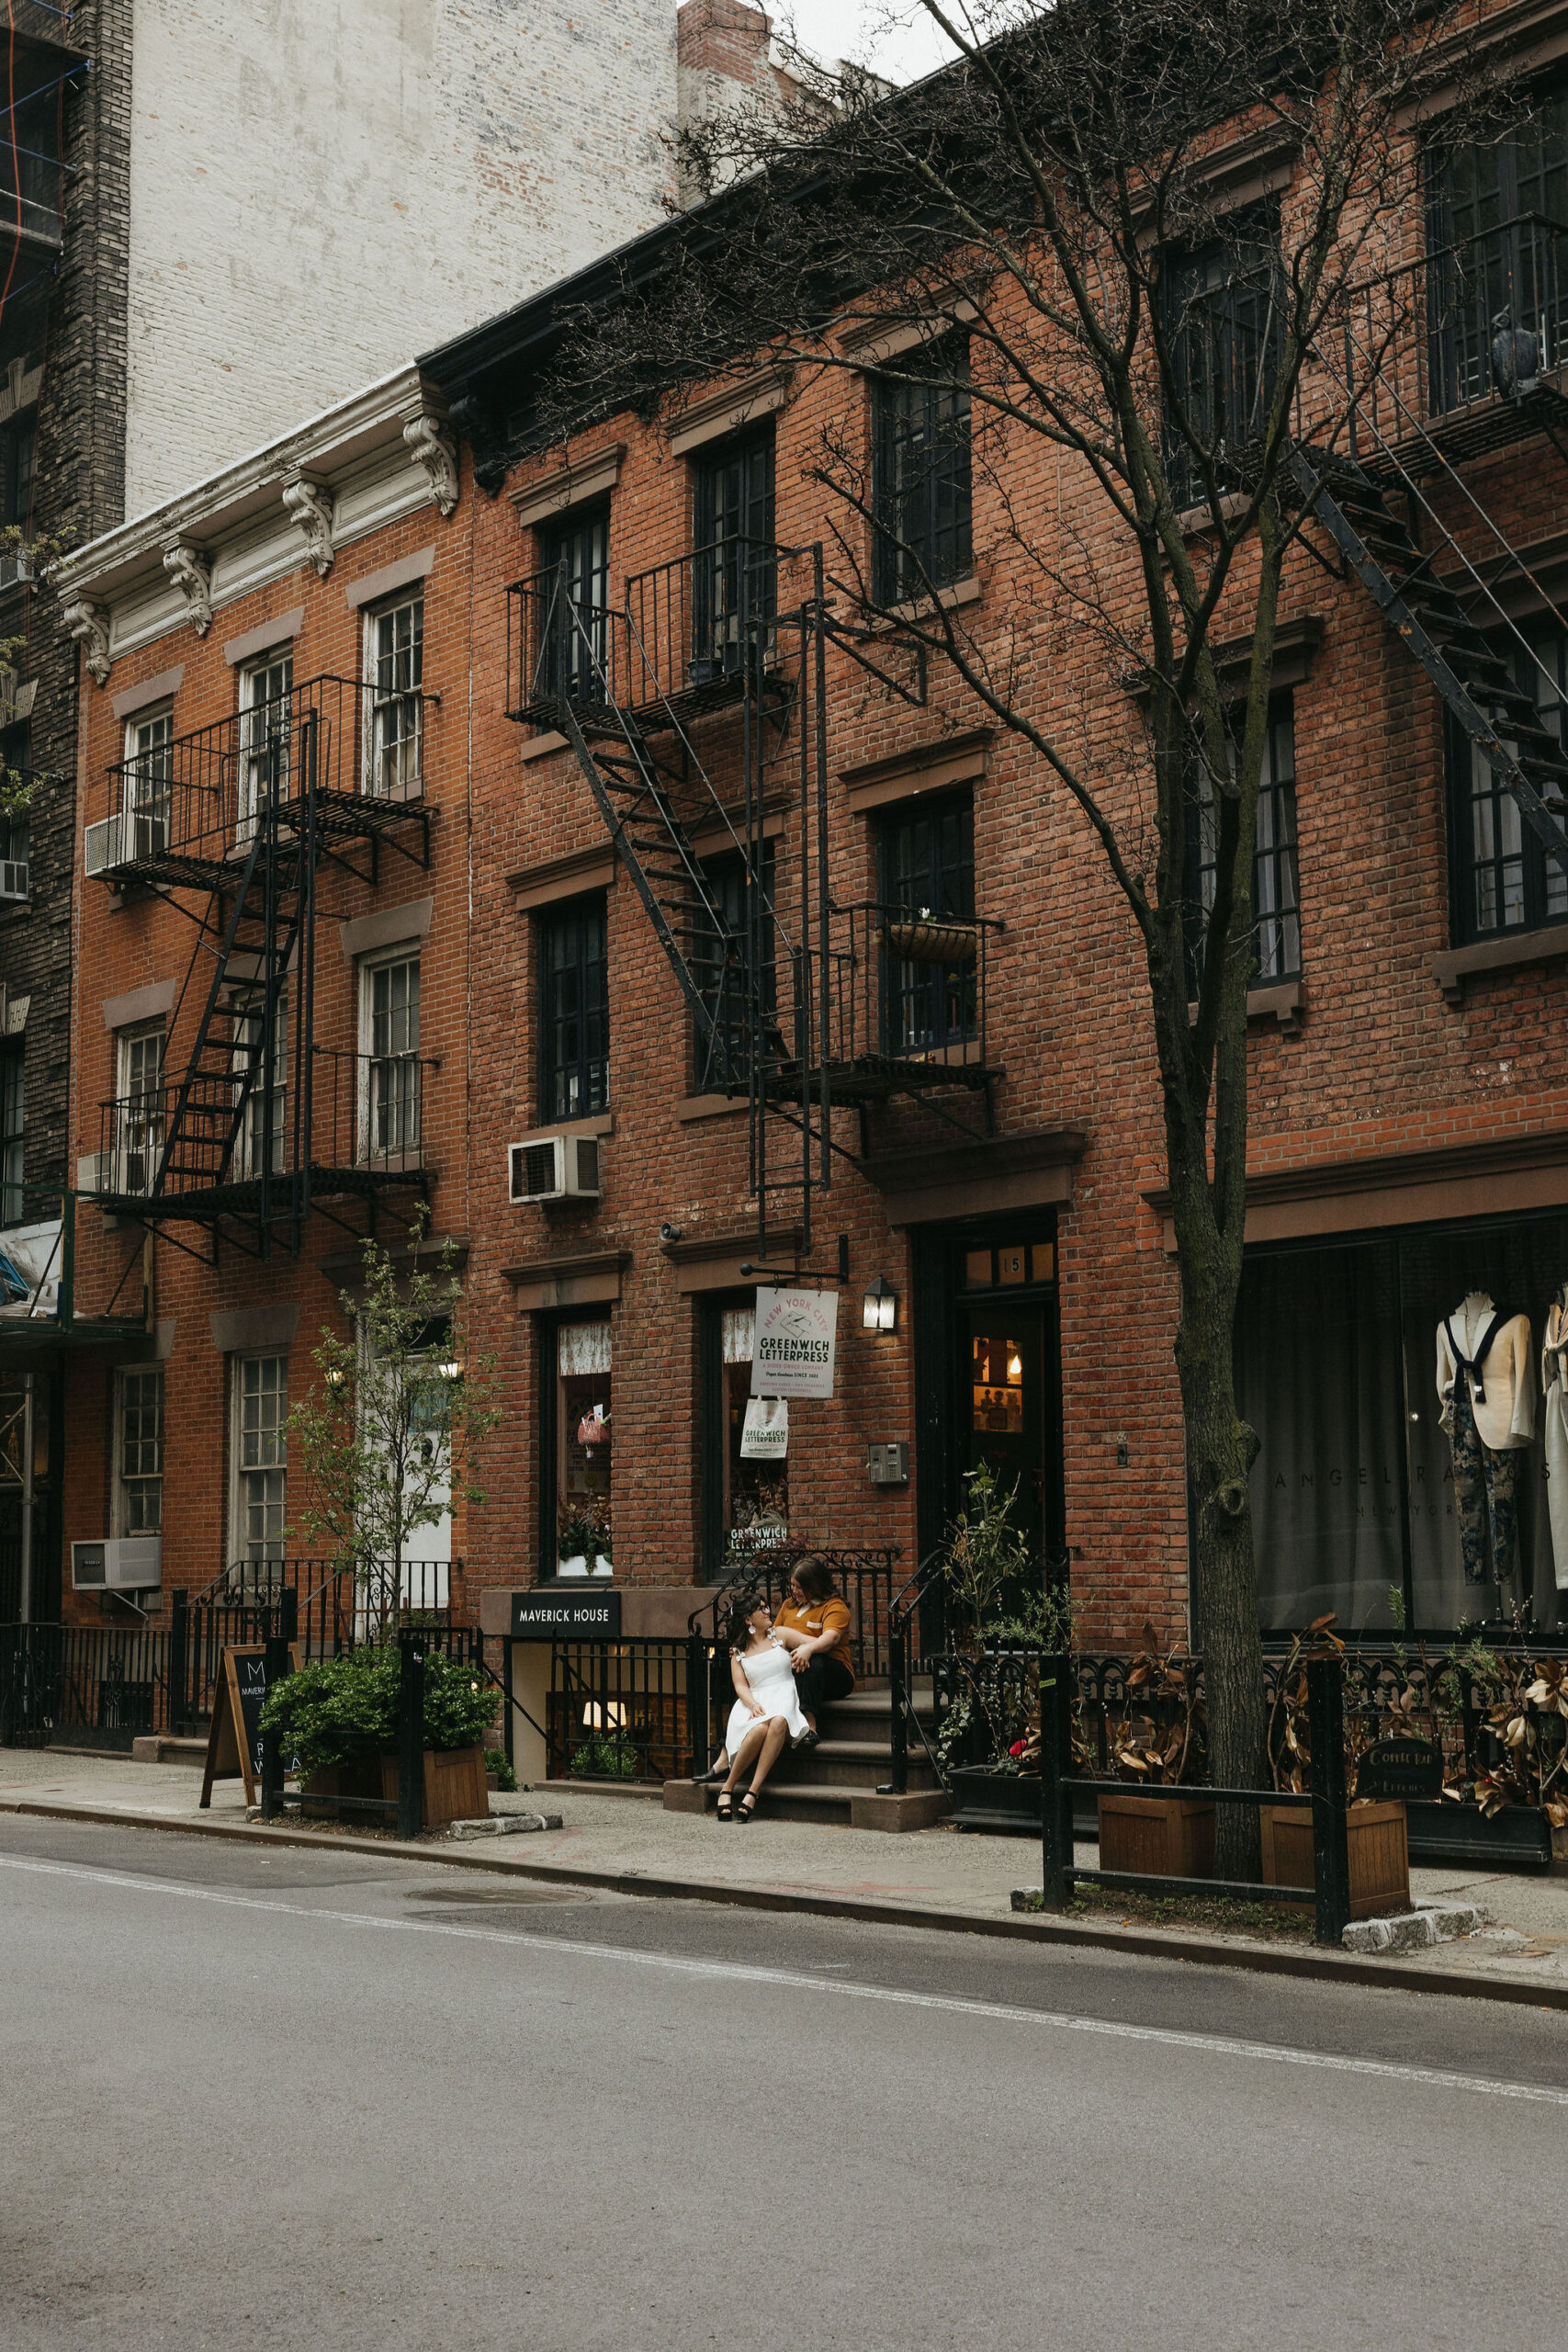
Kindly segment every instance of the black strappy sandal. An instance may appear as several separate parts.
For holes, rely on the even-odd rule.
[[[759,1792],[749,1789],[743,1795],[734,1816],[737,1823],[743,1824],[749,1822],[754,1817],[759,1802]]]
[[[737,1817],[732,1803],[732,1791],[721,1788],[718,1798],[716,1817],[719,1823],[732,1823]]]

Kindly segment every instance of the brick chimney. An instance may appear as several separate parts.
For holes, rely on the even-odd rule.
[[[769,53],[773,20],[761,9],[747,4],[747,0],[683,0],[677,12],[678,66],[681,75],[720,76],[748,91],[759,91],[772,85]]]

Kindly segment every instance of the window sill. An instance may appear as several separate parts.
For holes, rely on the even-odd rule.
[[[551,1140],[558,1136],[609,1137],[615,1131],[614,1112],[580,1118],[565,1118],[554,1124],[512,1138],[512,1148],[532,1147]]]
[[[970,575],[938,591],[934,597],[920,596],[904,601],[873,616],[869,624],[873,631],[896,629],[902,619],[914,618],[938,608],[954,609],[980,601],[983,586],[977,577]]]
[[[716,1093],[707,1093],[686,1097],[676,1102],[675,1115],[678,1122],[687,1124],[735,1114],[744,1114],[749,1107],[746,1097],[737,1098]]]
[[[1557,924],[1526,932],[1501,933],[1468,945],[1433,955],[1428,959],[1428,967],[1448,1003],[1457,1006],[1464,1001],[1467,981],[1529,966],[1568,959],[1568,924]]]
[[[525,763],[551,754],[569,746],[569,739],[560,731],[547,731],[525,739],[520,748],[520,758]]]
[[[1246,1014],[1248,1023],[1274,1019],[1281,1035],[1296,1035],[1299,1029],[1300,1017],[1307,1005],[1303,982],[1298,978],[1265,988],[1249,989],[1247,997]],[[1188,1009],[1190,1023],[1196,1023],[1198,1009],[1196,1001],[1190,1001]]]

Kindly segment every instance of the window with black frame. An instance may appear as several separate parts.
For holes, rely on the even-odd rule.
[[[540,537],[541,573],[538,605],[542,639],[536,650],[535,694],[581,704],[599,704],[604,700],[604,673],[608,659],[609,553],[609,506],[602,503],[574,512]]]
[[[1495,344],[1503,327],[1535,336],[1537,367],[1556,367],[1568,354],[1568,289],[1563,274],[1568,254],[1568,84],[1545,90],[1502,136],[1472,144],[1435,141],[1427,157],[1428,406],[1437,414],[1489,395],[1499,385]],[[1516,364],[1512,341],[1502,350],[1506,368]]]
[[[15,804],[8,808],[0,805],[0,902],[25,901],[30,893],[30,849],[27,794],[31,782],[30,729],[25,721],[0,731],[0,793]]]
[[[972,433],[967,338],[948,336],[890,363],[898,371],[872,379],[873,506],[875,525],[872,591],[878,605],[894,605],[952,584],[972,571]]]
[[[1271,707],[1259,779],[1252,880],[1254,927],[1253,986],[1268,987],[1299,978],[1302,970],[1292,705],[1287,696]],[[1208,765],[1198,761],[1193,797],[1189,804],[1189,892],[1190,983],[1195,994],[1201,970],[1205,923],[1213,907],[1217,888],[1218,806]],[[1233,763],[1240,748],[1232,741]]]
[[[694,1090],[697,1093],[722,1092],[749,1082],[750,1042],[761,1021],[764,1053],[776,1042],[776,957],[773,909],[774,844],[764,841],[755,881],[748,856],[740,851],[704,862],[704,876],[730,941],[728,948],[693,937],[690,961],[714,1024],[710,1037],[694,1037]]]
[[[976,1035],[976,989],[974,959],[953,960],[964,943],[954,940],[953,925],[973,925],[976,911],[972,798],[965,794],[898,808],[884,820],[880,831],[883,1050],[894,1057],[930,1053],[962,1045]]]
[[[1193,504],[1205,497],[1203,462],[1214,465],[1222,490],[1239,481],[1238,457],[1263,431],[1280,350],[1278,217],[1270,208],[1252,208],[1236,217],[1223,235],[1164,261],[1160,287],[1160,304],[1171,378],[1165,415],[1166,467],[1178,504]]]
[[[1455,944],[1470,944],[1505,933],[1524,931],[1568,921],[1568,878],[1522,816],[1517,802],[1484,754],[1451,719],[1448,730],[1452,921]],[[1559,628],[1540,628],[1530,630],[1528,642],[1513,640],[1502,652],[1520,690],[1535,698],[1543,728],[1562,741],[1568,685],[1568,637]]]
[[[700,684],[742,672],[750,651],[753,662],[766,662],[776,605],[776,571],[774,554],[774,437],[771,423],[764,431],[721,443],[702,457],[695,469],[694,513],[694,562],[691,683]]]
[[[595,1115],[608,1108],[608,1038],[609,1014],[605,896],[598,892],[548,912],[537,920],[540,1040],[540,1123]]]

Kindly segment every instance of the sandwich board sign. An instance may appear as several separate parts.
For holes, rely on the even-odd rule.
[[[756,1295],[751,1393],[753,1397],[829,1398],[833,1396],[838,1291],[759,1287]]]
[[[260,1716],[268,1689],[265,1646],[226,1647],[222,1653],[222,1671],[214,1700],[199,1809],[209,1809],[213,1783],[220,1779],[243,1778],[247,1805],[258,1803],[261,1765]],[[299,1644],[294,1644],[290,1651],[292,1668],[298,1672],[304,1663]]]

